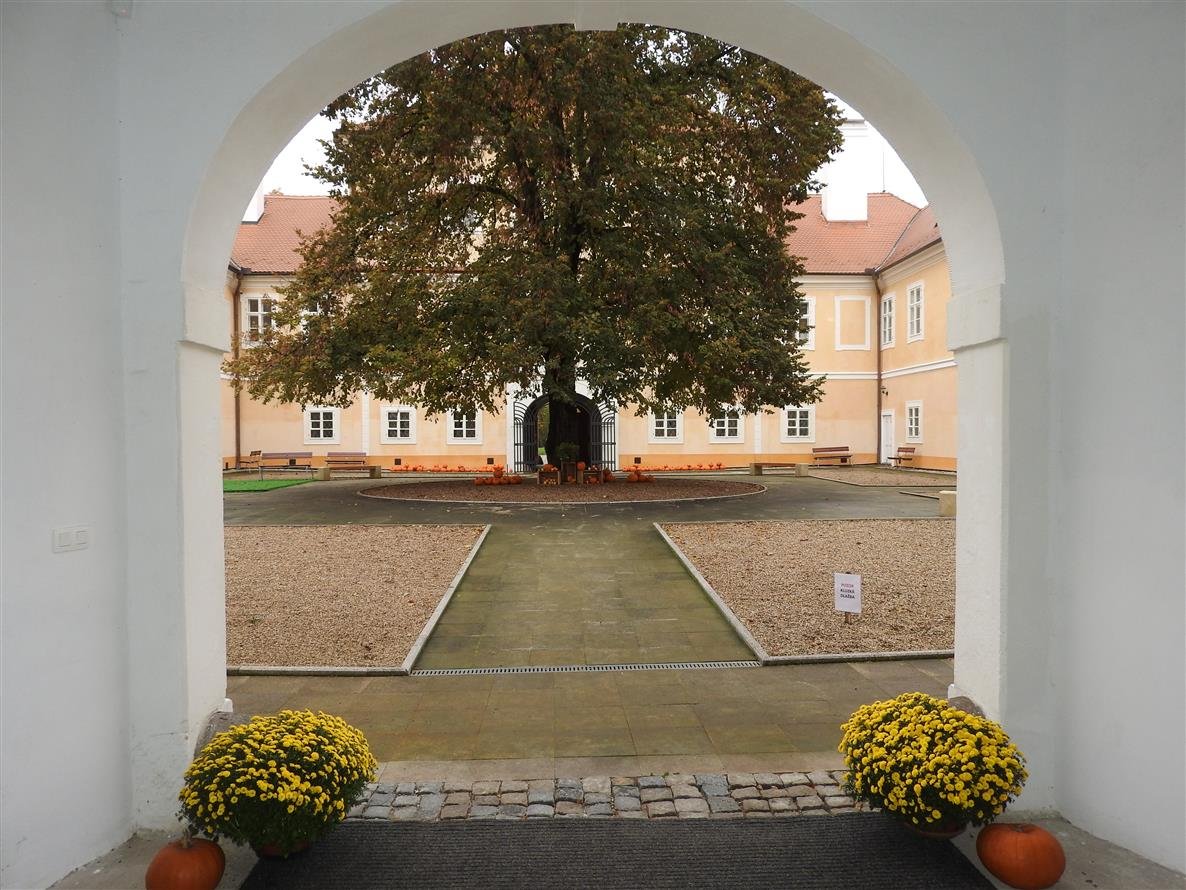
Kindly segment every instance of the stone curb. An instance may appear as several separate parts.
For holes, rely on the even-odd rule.
[[[594,777],[513,781],[372,783],[366,787],[365,796],[346,814],[349,820],[374,820],[436,822],[489,819],[510,820],[582,818],[661,819],[719,818],[763,818],[802,815],[831,815],[864,809],[843,791],[844,770],[819,770],[810,772],[703,774],[672,774],[631,777]]]

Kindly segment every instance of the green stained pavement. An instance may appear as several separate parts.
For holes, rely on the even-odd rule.
[[[494,525],[415,665],[416,669],[551,665],[660,663],[747,660],[754,657],[654,529],[571,516],[563,522],[526,526]]]
[[[686,669],[542,674],[385,677],[230,677],[228,691],[240,713],[269,713],[281,708],[307,708],[335,713],[363,730],[378,760],[395,766],[385,775],[398,777],[400,768],[423,778],[500,776],[506,778],[558,775],[638,775],[659,767],[676,772],[778,770],[839,767],[840,726],[859,704],[915,690],[944,697],[953,672],[950,659],[693,670]]]

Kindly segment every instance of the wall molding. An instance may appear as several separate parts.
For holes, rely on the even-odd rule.
[[[942,360],[914,365],[886,371],[882,372],[882,379],[886,379],[933,371],[940,370],[957,366],[957,360],[953,359]]]

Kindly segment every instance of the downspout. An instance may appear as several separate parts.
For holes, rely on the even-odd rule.
[[[878,269],[874,268],[868,268],[865,273],[871,275],[876,295],[876,303],[874,315],[876,320],[874,341],[876,356],[876,412],[875,419],[876,441],[875,462],[880,464],[882,451],[882,432],[881,415],[883,402],[882,385],[882,342],[881,319],[881,302],[883,294],[880,287]]]
[[[876,463],[881,464],[882,440],[881,414],[883,402],[882,387],[881,302],[883,294],[879,282],[879,272],[886,268],[906,233],[915,220],[923,211],[919,208],[901,231],[880,265],[866,269],[865,273],[871,275],[877,299],[876,315],[876,384],[877,388],[876,401],[877,408],[876,425]]]
[[[235,360],[239,359],[240,343],[240,297],[243,280],[243,273],[240,268],[232,264],[230,268],[236,279],[235,288],[232,295],[232,355]],[[233,386],[234,443],[235,451],[235,469],[241,469],[241,390],[236,379]]]

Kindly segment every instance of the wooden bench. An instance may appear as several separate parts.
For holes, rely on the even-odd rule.
[[[916,455],[916,446],[899,446],[895,455],[888,458],[890,462],[895,464],[900,468],[904,462],[913,462]]]
[[[312,452],[266,452],[261,454],[258,465],[261,479],[265,472],[305,470],[312,474]]]
[[[369,465],[366,461],[366,452],[329,452],[326,456],[326,464],[315,471],[315,477],[320,480],[331,480],[334,472],[365,472],[371,478],[381,478],[381,467],[377,465]]]
[[[258,469],[262,452],[259,450],[254,450],[247,456],[238,456],[237,465],[229,467],[230,470],[254,470]]]
[[[813,464],[822,460],[838,460],[840,464],[848,464],[853,455],[849,446],[828,446],[824,447],[812,447],[812,454]]]

